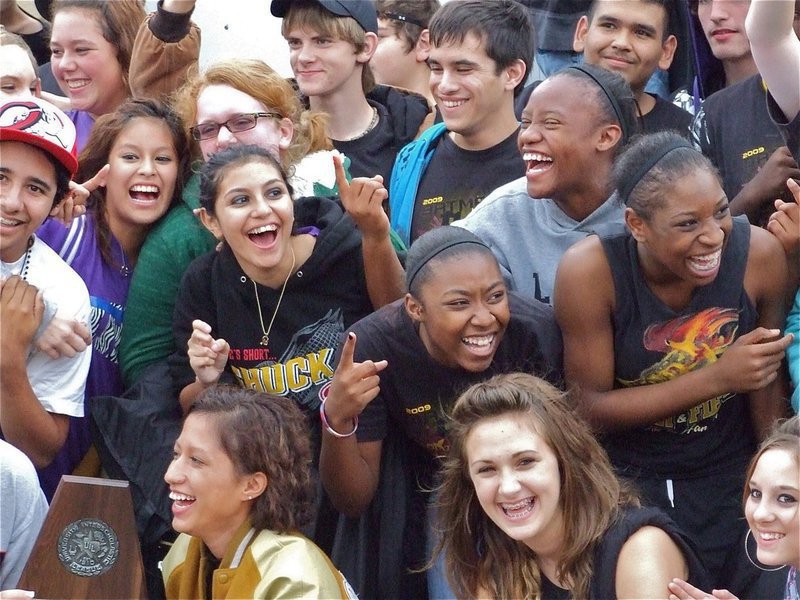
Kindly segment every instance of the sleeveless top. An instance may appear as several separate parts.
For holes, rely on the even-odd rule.
[[[673,311],[650,290],[639,265],[636,241],[626,232],[600,237],[611,268],[615,290],[616,305],[613,316],[615,373],[615,388],[661,383],[715,362],[737,338],[755,328],[758,315],[744,288],[743,281],[749,252],[750,226],[745,218],[734,218],[731,232],[722,253],[720,269],[714,281],[694,290],[689,304],[680,311]],[[726,393],[706,400],[689,409],[658,422],[606,435],[603,442],[615,467],[626,475],[676,479],[712,475],[745,465],[755,449],[755,439],[748,410],[747,394]]]
[[[631,536],[644,526],[654,526],[666,532],[681,551],[687,564],[688,572],[687,580],[693,585],[703,589],[709,589],[710,581],[691,541],[665,513],[655,507],[626,507],[621,509],[618,515],[600,541],[594,553],[593,573],[590,588],[590,598],[607,600],[616,598],[616,575],[617,565],[622,548]],[[542,587],[541,596],[542,600],[565,600],[572,597],[569,591],[556,586],[542,575]]]

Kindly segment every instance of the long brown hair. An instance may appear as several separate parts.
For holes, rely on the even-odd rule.
[[[307,154],[321,150],[331,150],[333,147],[326,134],[327,118],[324,114],[304,109],[295,90],[290,83],[262,61],[253,59],[230,59],[217,62],[208,67],[204,72],[193,77],[176,93],[173,104],[187,126],[195,125],[197,116],[197,100],[201,92],[207,87],[213,85],[228,85],[250,96],[264,105],[268,110],[277,112],[291,120],[295,127],[292,140],[282,159],[285,166],[292,166]],[[194,143],[195,153],[199,157],[199,147]]]
[[[143,0],[56,0],[52,7],[50,18],[51,22],[58,12],[68,9],[80,9],[93,13],[96,17],[101,29],[104,39],[116,49],[116,57],[122,69],[124,86],[129,96],[130,92],[128,77],[134,43],[139,27],[146,17]]]
[[[794,455],[795,462],[800,465],[800,415],[796,415],[790,418],[776,422],[770,435],[763,441],[758,450],[751,460],[746,473],[743,497],[743,505],[746,505],[749,496],[751,492],[750,481],[760,458],[766,451],[774,449],[786,450]]]
[[[620,482],[613,471],[608,458],[585,422],[575,416],[565,394],[540,378],[522,372],[496,376],[469,388],[457,400],[452,413],[449,433],[450,449],[442,470],[442,483],[439,489],[439,516],[442,536],[438,551],[444,551],[448,578],[458,596],[474,596],[480,592],[499,598],[535,598],[541,593],[541,575],[534,552],[521,542],[513,540],[489,519],[480,505],[469,472],[465,447],[466,439],[475,426],[483,420],[505,414],[521,415],[529,420],[531,428],[544,439],[557,458],[561,488],[559,501],[564,518],[563,553],[557,567],[557,578],[568,583],[574,598],[588,598],[593,570],[593,552],[597,543],[616,517],[621,505],[639,503]]]
[[[159,101],[150,99],[127,100],[113,112],[103,115],[95,122],[88,141],[79,157],[79,167],[75,177],[75,181],[86,181],[95,175],[108,161],[113,146],[120,133],[134,120],[140,118],[154,118],[164,123],[169,131],[178,162],[177,176],[170,206],[174,205],[180,200],[184,184],[189,174],[188,143],[183,124],[175,112],[167,105]],[[106,214],[106,187],[99,187],[90,194],[87,205],[95,220],[96,231],[102,256],[109,265],[118,267],[112,257],[111,247],[111,233]]]

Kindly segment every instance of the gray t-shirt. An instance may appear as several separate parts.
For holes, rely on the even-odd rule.
[[[472,231],[490,246],[498,260],[505,279],[510,288],[527,298],[533,298],[551,304],[558,262],[569,247],[591,234],[622,226],[624,208],[614,195],[582,221],[578,222],[568,216],[550,199],[534,199],[527,194],[527,180],[523,177],[499,188],[486,197],[467,217],[451,224]]]

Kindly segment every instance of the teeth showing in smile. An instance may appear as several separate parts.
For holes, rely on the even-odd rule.
[[[500,506],[506,516],[512,519],[521,519],[527,517],[533,509],[535,502],[534,497],[530,497],[515,503],[500,503]]]
[[[277,230],[277,225],[273,224],[269,224],[252,230],[248,232],[248,235],[257,235],[268,232],[275,231]]]
[[[175,492],[170,492],[169,497],[171,500],[181,502],[192,502],[196,500],[196,498],[186,495]]]
[[[466,100],[454,101],[442,100],[442,103],[444,107],[449,108],[455,108],[465,104]]]
[[[527,162],[535,161],[538,162],[552,162],[553,160],[552,158],[546,155],[538,153],[532,152],[528,152],[523,154],[523,160]]]
[[[762,540],[769,541],[781,539],[786,536],[785,534],[770,532],[761,532],[759,535]]]
[[[130,192],[136,192],[157,194],[160,190],[157,186],[147,185],[135,185],[130,188]]]
[[[690,257],[688,260],[690,264],[695,270],[703,272],[710,272],[714,270],[719,266],[721,254],[721,249],[710,254]]]
[[[21,221],[10,219],[4,218],[0,218],[0,225],[9,226],[15,226],[20,225]]]
[[[69,89],[78,89],[84,87],[92,81],[88,79],[82,79],[80,80],[70,80],[66,82]]]
[[[494,334],[482,336],[478,336],[462,337],[462,343],[470,346],[481,347],[486,347],[491,345],[495,337]]]

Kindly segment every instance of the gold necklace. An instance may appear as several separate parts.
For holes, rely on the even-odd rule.
[[[296,261],[295,253],[293,247],[290,242],[289,246],[292,256],[292,264],[288,272],[285,280],[283,284],[275,310],[269,323],[269,326],[265,329],[259,297],[256,282],[253,280],[254,289],[258,310],[259,319],[263,335],[259,344],[266,347],[269,343],[269,336],[275,319],[283,298],[286,287],[295,267]]]

